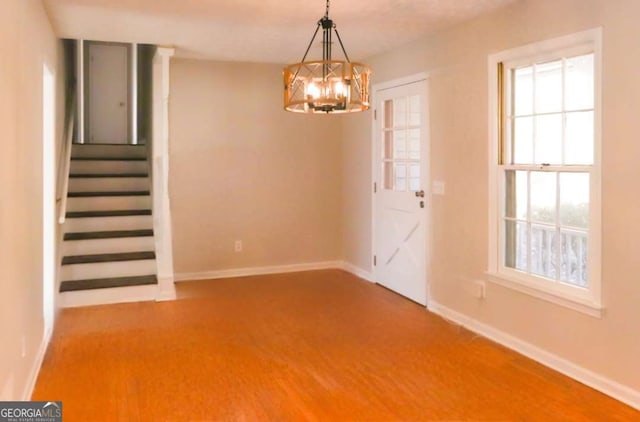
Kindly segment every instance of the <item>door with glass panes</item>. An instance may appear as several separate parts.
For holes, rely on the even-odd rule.
[[[422,305],[427,305],[426,257],[427,253],[427,213],[429,196],[425,194],[428,180],[428,136],[426,94],[427,85],[425,80],[376,91],[375,156],[374,231],[374,278],[376,282]]]

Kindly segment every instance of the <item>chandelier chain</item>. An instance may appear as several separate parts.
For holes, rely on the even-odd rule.
[[[326,0],[326,7],[325,18],[329,19],[328,18],[329,16],[330,0]]]

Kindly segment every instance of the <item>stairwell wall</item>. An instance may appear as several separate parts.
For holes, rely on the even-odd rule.
[[[61,130],[62,98],[62,76],[59,70],[62,51],[60,42],[56,38],[41,1],[37,0],[0,2],[0,145],[2,149],[0,156],[0,345],[0,400],[23,400],[29,398],[44,350],[43,296],[42,223],[43,203],[42,160],[57,157],[43,157],[42,109],[43,99],[43,64],[57,73],[57,137]]]
[[[172,220],[174,267],[177,279],[212,276],[222,271],[327,262],[341,259],[341,198],[340,121],[333,116],[317,115],[294,115],[283,110],[281,65],[237,63],[171,59],[170,135],[170,161],[169,180]],[[242,252],[234,252],[235,240],[243,241]]]

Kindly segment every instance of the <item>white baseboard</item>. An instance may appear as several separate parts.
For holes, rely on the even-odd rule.
[[[373,279],[373,275],[372,273],[361,268],[348,262],[344,261],[341,264],[340,268],[358,277],[370,282],[375,283]]]
[[[297,272],[316,270],[333,269],[342,269],[342,261],[324,261],[322,262],[306,263],[298,264],[271,266],[242,268],[189,273],[181,273],[175,275],[175,282],[211,279],[230,278],[250,276]]]
[[[158,283],[158,292],[156,297],[156,301],[170,301],[176,299],[176,293],[174,281],[174,276],[163,276],[157,275]]]
[[[45,332],[43,336],[30,371],[21,400],[24,401],[30,401],[32,396],[43,361],[52,335],[52,330],[50,329]]]
[[[433,301],[427,306],[430,311],[456,323],[470,330],[513,350],[561,373],[635,408],[640,410],[640,392],[598,374],[538,347],[497,329]]]
[[[65,292],[59,294],[59,299],[60,307],[64,308],[122,303],[145,301],[153,301],[157,299],[159,292],[158,285],[149,285],[122,287],[108,288],[90,290]]]

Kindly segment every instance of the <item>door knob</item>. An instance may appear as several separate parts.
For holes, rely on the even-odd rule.
[[[421,191],[416,191],[415,194],[416,197],[424,198],[425,194],[424,190],[419,190]]]

